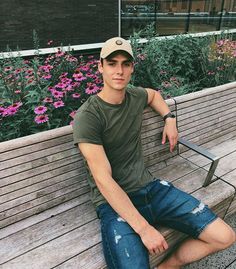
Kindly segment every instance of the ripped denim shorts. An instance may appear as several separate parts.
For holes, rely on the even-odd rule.
[[[139,190],[128,194],[134,205],[140,213],[150,224],[154,226],[158,224],[177,230],[189,235],[194,238],[198,237],[205,227],[217,218],[216,214],[211,211],[207,206],[193,196],[182,191],[173,186],[173,184],[163,180],[155,180]],[[98,216],[101,220],[101,227],[104,255],[109,269],[149,269],[149,255],[139,236],[112,208],[107,202],[97,207],[97,212]]]

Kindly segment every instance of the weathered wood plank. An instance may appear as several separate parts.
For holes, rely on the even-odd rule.
[[[74,163],[77,164],[80,159],[77,155],[74,156],[68,156],[67,158],[61,159],[57,161],[36,167],[33,169],[27,170],[19,174],[15,174],[1,179],[0,182],[0,187],[20,181],[25,179],[30,178],[37,175],[47,173],[45,172],[51,171],[59,167],[65,167],[66,170],[66,165]],[[63,170],[62,168],[62,172],[63,174]]]
[[[192,106],[197,103],[202,102],[209,100],[216,99],[221,96],[224,95],[229,95],[234,92],[235,92],[236,84],[235,82],[234,82],[214,87],[195,92],[180,96],[174,98],[175,102],[176,101],[178,109],[181,109],[181,106],[186,107],[186,103],[189,105],[187,106]]]
[[[232,107],[235,102],[236,98],[236,96],[235,89],[231,94],[227,95],[222,95],[217,98],[218,99],[214,98],[206,100],[200,98],[197,100],[198,102],[191,100],[188,102],[186,102],[178,104],[178,119],[180,119],[180,120],[185,117],[182,115],[189,114],[193,116],[197,115],[197,111],[199,111],[199,114],[208,113],[209,111],[209,107],[211,108],[210,110],[216,110],[220,107],[229,105]]]
[[[20,190],[29,186],[42,182],[51,178],[59,176],[66,177],[66,174],[71,172],[78,176],[78,183],[80,180],[80,175],[81,175],[85,174],[85,169],[81,167],[80,169],[79,166],[79,162],[74,161],[64,166],[61,163],[61,166],[55,168],[55,169],[47,171],[45,168],[45,173],[39,173],[35,175],[34,176],[33,172],[31,177],[27,177],[28,173],[24,174],[20,179],[20,180],[15,182],[12,180],[16,180],[19,179],[14,176],[12,176],[8,178],[3,182],[2,183],[3,180],[0,181],[0,183],[5,184],[0,189],[0,197],[10,192],[12,193],[15,191]],[[82,181],[85,177],[81,176]],[[21,175],[20,174],[16,176],[20,177]]]
[[[20,148],[10,150],[0,154],[0,162],[10,159],[25,155],[45,149],[59,145],[69,142],[73,143],[72,140],[73,142],[72,134],[68,134],[68,135],[57,137],[53,139],[48,140],[33,144],[28,145]]]
[[[65,184],[70,184],[69,181],[72,182],[79,182],[78,179],[78,175],[77,177],[78,172],[75,170],[71,170],[73,171],[70,171],[66,174],[59,174],[61,175],[55,177],[51,177],[45,180],[43,180],[35,184],[29,185],[30,186],[25,185],[21,188],[11,192],[4,192],[4,186],[2,191],[3,195],[0,196],[0,207],[2,203],[4,203],[9,202],[19,197],[24,197],[27,195],[34,195],[32,194],[38,191],[45,190],[45,188],[53,188],[57,189],[58,185],[64,182],[68,182]],[[84,176],[80,175],[80,182],[82,182],[81,177],[83,177],[83,179],[86,179],[86,174],[84,174]]]
[[[3,228],[4,229],[0,229],[0,239],[10,236],[11,236],[16,233],[28,228],[36,224],[41,223],[40,225],[46,220],[54,217],[57,215],[62,214],[67,211],[78,206],[82,203],[85,202],[80,198],[76,197],[76,198],[63,202],[63,203],[51,208],[37,214],[30,216],[27,218]],[[91,203],[91,201],[89,201],[88,194],[84,194],[84,199]]]
[[[227,125],[221,124],[221,126],[217,128],[214,128],[214,126],[211,126],[211,128],[206,128],[198,131],[198,132],[186,135],[185,136],[183,132],[182,131],[179,135],[190,141],[199,145],[204,144],[211,141],[211,140],[216,139],[223,136],[228,133],[232,131],[232,132],[235,131],[235,123],[229,122]]]
[[[96,219],[96,214],[94,209],[90,201],[89,201],[66,211],[47,219],[44,221],[31,226],[27,228],[2,239],[0,242],[1,255],[0,258],[1,263],[4,263],[37,247],[42,246],[46,243],[63,235],[79,227],[83,227],[83,225]]]
[[[69,269],[73,268],[90,269],[106,269],[107,267],[103,256],[102,247],[101,243],[99,243],[82,253],[70,259],[55,267],[55,269]],[[90,258],[93,257],[93,259]]]
[[[40,198],[45,196],[46,197],[50,197],[49,200],[51,200],[54,194],[56,195],[60,191],[60,195],[64,195],[64,191],[67,192],[67,189],[72,187],[79,186],[76,188],[84,189],[84,193],[88,192],[87,184],[87,180],[81,181],[79,185],[78,184],[77,177],[74,177],[57,183],[53,185],[46,186],[43,188],[25,195],[17,197],[17,198],[10,200],[10,199],[4,203],[0,204],[0,213],[15,208],[16,211],[17,209],[17,212],[20,212],[19,207],[24,204],[24,209],[26,203],[30,203],[32,207],[32,201],[39,201],[36,203],[41,203],[39,199]]]
[[[51,200],[46,200],[46,202],[42,204],[42,203],[34,207],[28,209],[19,213],[4,219],[0,221],[0,228],[6,227],[6,226],[18,221],[19,221],[35,214],[37,214],[60,204],[73,199],[76,197],[84,202],[88,201],[90,196],[89,195],[89,189],[87,194],[84,194],[84,189],[82,192],[81,189],[76,189],[76,190],[69,192],[66,194],[62,196],[57,197]]]
[[[222,137],[220,137],[207,143],[203,145],[202,146],[206,149],[207,149],[213,154],[221,158],[235,151],[236,151],[236,137],[234,137],[232,137],[233,133],[234,132],[230,132],[230,133]],[[181,151],[181,156],[182,156],[189,159],[188,160],[193,162],[199,166],[202,166],[206,164],[211,162],[211,161],[201,155],[189,150],[189,151],[184,152],[182,153]],[[236,129],[235,131],[235,136],[236,136]]]
[[[2,269],[17,269],[21,268],[30,269],[45,269],[54,267],[60,264],[64,261],[67,260],[99,243],[101,241],[100,234],[100,229],[98,220],[94,220],[81,227],[75,229],[39,247],[28,252],[23,255],[16,257],[15,259],[1,265]],[[47,254],[50,253],[50,255]]]
[[[38,159],[31,159],[30,160],[31,156],[25,156],[25,162],[20,164],[16,164],[14,167],[13,164],[12,164],[0,172],[0,175],[2,178],[10,176],[10,175],[19,173],[34,168],[39,167],[43,165],[50,164],[50,163],[58,161],[62,159],[66,159],[68,157],[76,156],[76,158],[81,159],[81,156],[79,156],[77,151],[74,147],[73,149],[65,149],[65,151],[60,152],[53,154],[45,155]],[[8,162],[12,163],[10,159]],[[29,161],[26,160],[28,159]]]
[[[72,184],[61,189],[55,190],[46,194],[40,192],[36,192],[36,195],[34,199],[30,200],[26,203],[19,204],[14,207],[5,210],[0,212],[0,220],[16,215],[28,210],[28,209],[37,207],[38,206],[45,203],[49,203],[57,198],[62,197],[67,194],[76,191],[80,190],[80,195],[86,192],[84,189],[87,189],[87,193],[89,190],[87,184],[84,184],[84,188],[80,189],[77,183]]]
[[[0,170],[6,170],[13,167],[18,166],[21,164],[25,165],[30,162],[34,163],[34,162],[40,160],[38,159],[42,159],[45,160],[47,156],[47,160],[52,160],[56,159],[56,156],[60,154],[60,156],[64,154],[66,158],[67,156],[67,152],[71,153],[71,155],[78,154],[78,152],[71,142],[68,142],[68,143],[57,145],[53,147],[48,148],[24,155],[16,158],[12,158],[1,162]],[[16,172],[18,172],[17,169]]]
[[[223,177],[223,176],[227,177],[228,176],[226,175],[231,172],[234,173],[236,172],[232,172],[236,169],[236,152],[232,152],[232,153],[220,159],[220,160],[215,172],[215,175],[219,177]],[[209,169],[209,165],[207,165],[203,168],[208,169]],[[229,178],[231,178],[230,175],[231,174],[229,174]],[[234,182],[236,181],[231,181]]]
[[[210,126],[211,125],[213,121],[219,120],[218,121],[226,120],[221,117],[225,116],[228,118],[232,118],[236,113],[236,108],[231,106],[227,107],[218,107],[218,109],[216,110],[212,110],[212,109],[205,113],[196,115],[194,116],[188,115],[187,119],[185,113],[184,118],[182,120],[178,118],[178,127],[179,131],[181,131],[185,129],[190,129],[202,124],[207,124],[208,122]]]
[[[12,140],[1,142],[0,153],[6,152],[27,146],[32,144],[39,143],[56,138],[67,135],[72,133],[72,127],[70,126],[64,126],[66,127],[62,127],[50,130],[37,133],[32,135],[26,136],[20,138],[14,139],[14,143],[12,143]]]

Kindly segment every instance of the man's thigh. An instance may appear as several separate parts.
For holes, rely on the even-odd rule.
[[[105,205],[100,206],[100,210],[98,210],[98,214],[101,220],[101,228],[102,236],[103,250],[106,262],[109,269],[149,269],[149,257],[148,252],[141,240],[138,234],[131,228],[129,224],[122,219],[108,204],[103,204]]]
[[[171,183],[164,181],[157,180],[153,185],[149,193],[151,200],[150,202],[154,217],[157,222],[165,226],[178,230],[191,236],[195,238],[198,238],[200,234],[210,223],[214,222],[217,218],[216,214],[209,209],[207,205],[202,202],[191,195],[175,187]],[[162,195],[164,192],[164,198]]]

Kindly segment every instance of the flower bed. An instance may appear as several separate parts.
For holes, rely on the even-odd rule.
[[[18,58],[0,59],[0,141],[8,140],[34,133],[67,125],[73,123],[73,116],[82,103],[86,101],[89,96],[98,92],[102,87],[102,80],[97,68],[98,60],[91,56],[85,58],[81,56],[77,58],[70,53],[58,49],[57,53],[46,57],[37,55],[29,60]],[[150,38],[145,46],[140,46],[136,36],[131,39],[135,54],[135,71],[132,80],[132,84],[161,90],[166,98],[179,95],[226,83],[235,80],[236,52],[236,42],[227,38],[216,40],[209,38],[195,38],[183,35],[171,40],[161,40]]]

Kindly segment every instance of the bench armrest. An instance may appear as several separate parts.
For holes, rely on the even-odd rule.
[[[178,143],[183,145],[209,159],[212,161],[210,168],[203,184],[203,188],[204,187],[210,184],[215,171],[219,161],[220,157],[218,157],[214,155],[207,150],[182,138],[179,138],[178,141]]]

